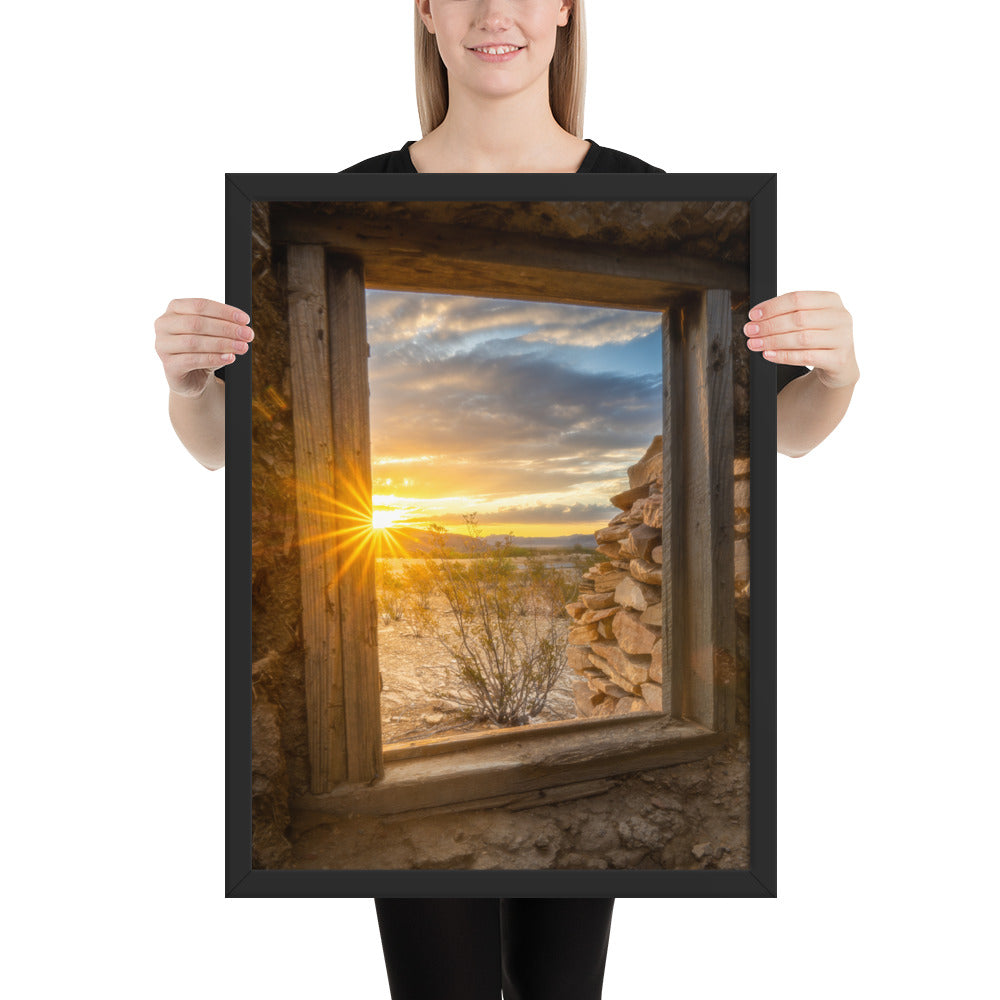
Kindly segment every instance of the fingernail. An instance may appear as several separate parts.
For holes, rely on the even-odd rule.
[[[759,325],[751,323],[745,328],[745,332],[749,335],[759,333]]]
[[[762,310],[758,309],[754,309],[749,314],[751,319],[757,320],[762,318]]]
[[[237,309],[234,313],[234,321],[242,324],[246,324],[250,322],[250,317],[245,313]]]

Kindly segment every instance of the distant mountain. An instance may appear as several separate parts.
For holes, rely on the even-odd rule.
[[[376,557],[411,557],[425,554],[435,548],[435,535],[430,531],[408,526],[395,526],[388,531],[376,535]],[[574,534],[565,536],[539,537],[529,537],[515,536],[512,541],[513,545],[528,548],[571,548],[578,546],[595,551],[597,544],[593,534]],[[449,549],[459,552],[467,552],[473,550],[475,542],[468,534],[447,532],[443,539]],[[492,545],[504,541],[505,535],[486,535],[483,539]]]

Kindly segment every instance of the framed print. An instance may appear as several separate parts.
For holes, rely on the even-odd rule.
[[[747,349],[742,331],[749,307],[775,294],[775,177],[771,175],[350,175],[227,175],[227,302],[249,312],[256,339],[226,371],[227,549],[227,896],[766,896],[775,894],[774,581],[775,369]]]

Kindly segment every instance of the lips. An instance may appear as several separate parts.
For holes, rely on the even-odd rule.
[[[518,46],[510,44],[495,44],[472,47],[467,49],[480,60],[490,62],[504,62],[513,59],[526,46]]]

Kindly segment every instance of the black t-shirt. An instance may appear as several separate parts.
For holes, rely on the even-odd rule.
[[[653,166],[638,158],[614,149],[600,146],[592,140],[588,140],[591,146],[576,173],[666,173],[662,169]],[[414,166],[409,149],[415,140],[409,140],[400,149],[369,158],[354,165],[341,172],[387,173],[418,173]]]
[[[590,139],[590,147],[576,173],[667,173],[660,168],[655,167],[638,158],[614,149],[603,147]],[[408,149],[415,140],[409,140],[398,150],[375,156],[362,161],[339,172],[386,173],[417,173]],[[808,367],[777,365],[777,392],[793,379],[809,372]],[[220,368],[214,374],[224,379],[225,368]]]

